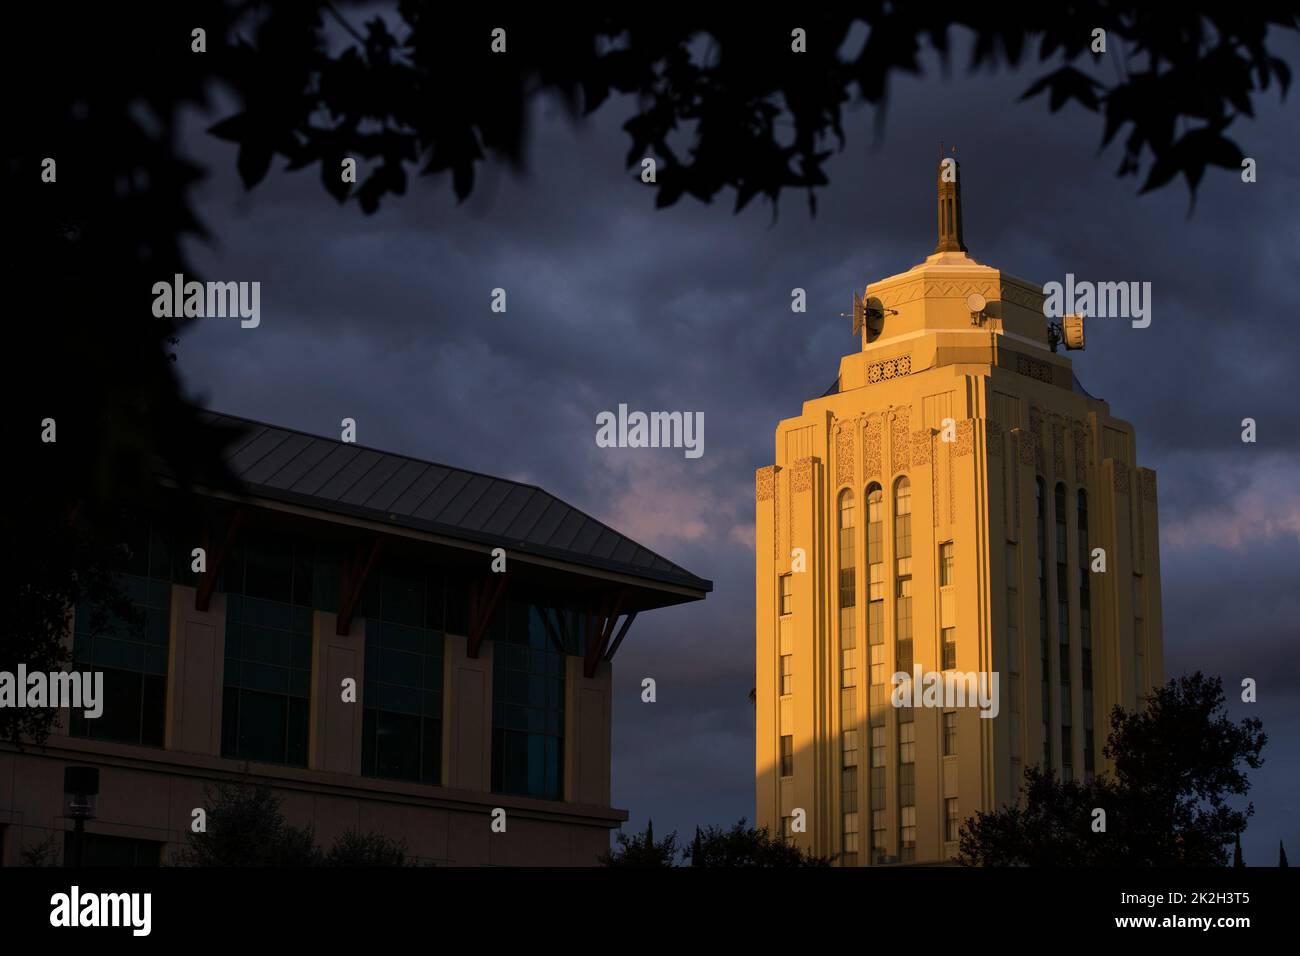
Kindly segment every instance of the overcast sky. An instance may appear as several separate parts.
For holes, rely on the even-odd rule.
[[[733,215],[734,194],[656,211],[653,192],[624,163],[629,102],[612,102],[578,127],[545,103],[537,108],[526,176],[482,166],[472,199],[457,206],[447,177],[421,178],[370,218],[325,196],[316,170],[273,174],[247,194],[235,174],[235,148],[202,132],[220,114],[193,118],[186,149],[211,170],[197,204],[214,237],[190,250],[205,279],[261,281],[261,326],[242,330],[236,320],[200,319],[178,349],[185,387],[213,409],[331,436],[344,416],[357,419],[359,443],[537,484],[716,584],[706,602],[641,615],[615,659],[614,800],[638,830],[652,816],[658,833],[753,816],[753,473],[774,460],[774,428],[836,379],[839,357],[858,348],[844,319],[851,289],[910,268],[932,251],[937,143],[956,144],[962,165],[966,242],[973,258],[1038,283],[1065,278],[1152,282],[1152,325],[1098,319],[1089,325],[1087,352],[1070,354],[1081,382],[1137,428],[1139,464],[1159,472],[1166,677],[1198,669],[1223,676],[1234,716],[1259,715],[1270,738],[1251,796],[1258,810],[1243,841],[1247,863],[1275,865],[1279,838],[1300,853],[1300,633],[1300,420],[1293,381],[1299,363],[1300,231],[1295,105],[1266,93],[1255,121],[1232,129],[1245,154],[1257,159],[1259,182],[1247,186],[1234,172],[1208,171],[1192,215],[1182,181],[1138,198],[1138,180],[1115,178],[1119,152],[1097,153],[1101,122],[1078,108],[1049,115],[1045,101],[1015,102],[1035,74],[940,73],[895,82],[881,138],[868,108],[852,113],[813,218],[801,193]],[[597,449],[595,415],[619,407],[704,412],[705,455],[687,460],[679,449]],[[1242,677],[1259,680],[1259,703],[1233,705]],[[640,703],[640,680],[657,679],[658,703]],[[791,288],[808,290],[807,314],[790,312]],[[1258,421],[1258,443],[1241,443],[1242,418]],[[491,289],[506,288],[508,312],[490,312]]]

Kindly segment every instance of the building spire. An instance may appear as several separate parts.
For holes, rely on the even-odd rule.
[[[938,171],[938,201],[937,205],[938,221],[938,241],[934,253],[953,252],[967,252],[963,237],[962,210],[959,171],[959,165],[955,157],[944,157],[941,154]],[[951,151],[957,151],[955,145]]]

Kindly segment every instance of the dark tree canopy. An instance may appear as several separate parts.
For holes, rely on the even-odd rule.
[[[698,830],[693,844],[683,850],[683,864],[692,866],[760,868],[777,867],[826,867],[831,865],[833,858],[816,856],[771,835],[767,827],[750,827],[744,817],[727,830],[712,825],[702,830]]]
[[[190,29],[201,20],[216,35],[233,27],[234,11],[219,3],[165,4],[135,16],[108,5],[29,4],[13,10],[2,38],[4,82],[6,222],[11,321],[6,323],[4,405],[13,412],[13,433],[6,439],[6,500],[0,522],[4,551],[0,600],[9,611],[0,643],[0,669],[12,671],[19,662],[44,669],[67,662],[60,641],[73,607],[84,602],[103,611],[122,604],[109,574],[117,560],[115,545],[132,526],[131,511],[146,504],[163,466],[183,485],[199,478],[212,487],[229,487],[218,453],[230,436],[202,424],[193,405],[184,402],[170,349],[183,322],[153,316],[151,286],[179,272],[195,279],[181,243],[204,234],[190,203],[202,171],[179,154],[177,131],[181,111],[202,104],[223,56],[190,53]],[[48,730],[53,711],[0,711],[0,734],[41,739]],[[53,181],[43,181],[45,159],[54,160]]]
[[[784,188],[815,189],[828,183],[823,162],[846,141],[845,108],[861,102],[885,109],[890,80],[899,73],[919,73],[927,46],[949,62],[956,26],[971,31],[970,69],[1037,65],[1025,99],[1047,93],[1052,112],[1071,102],[1100,115],[1102,145],[1124,133],[1120,176],[1147,170],[1143,190],[1157,188],[1181,173],[1193,193],[1208,164],[1240,170],[1243,154],[1227,132],[1234,120],[1254,116],[1253,97],[1276,83],[1284,95],[1291,69],[1267,47],[1269,27],[1296,30],[1300,6],[1292,1],[1234,4],[1201,1],[1172,8],[1134,2],[1058,4],[862,3],[849,14],[800,11],[785,22],[692,8],[676,12],[635,8],[585,20],[558,17],[541,7],[508,14],[472,6],[454,11],[432,0],[402,0],[396,25],[376,15],[359,28],[333,6],[281,5],[236,49],[236,83],[246,107],[213,127],[213,133],[239,143],[239,170],[249,187],[261,180],[278,153],[292,169],[319,163],[323,186],[342,201],[350,192],[338,173],[344,156],[365,157],[372,166],[355,193],[365,212],[406,189],[408,167],[424,175],[449,171],[457,197],[470,195],[477,164],[493,156],[518,166],[524,163],[529,100],[542,93],[555,96],[575,115],[590,114],[618,94],[630,94],[627,165],[658,157],[657,205],[667,207],[686,194],[708,203],[722,190],[735,190],[737,210],[759,194],[775,202]],[[345,34],[348,42],[332,52],[324,41],[326,27]],[[505,53],[493,52],[489,41],[495,28],[504,30]],[[1090,58],[1115,62],[1112,70],[1083,70]],[[794,53],[792,27],[804,31],[805,52]],[[1105,53],[1094,53],[1094,30],[1105,30]],[[855,43],[854,27],[865,28],[865,42]]]
[[[656,868],[673,867],[680,851],[677,842],[677,835],[675,831],[660,841],[655,839],[652,820],[649,820],[645,831],[629,835],[621,830],[615,835],[616,847],[601,857],[601,864],[609,867]]]
[[[1261,751],[1267,740],[1258,717],[1234,723],[1227,717],[1221,680],[1198,673],[1168,681],[1135,711],[1115,707],[1104,755],[1115,762],[1114,777],[1100,776],[1088,783],[1063,783],[1032,765],[1026,771],[1021,804],[978,814],[962,825],[958,860],[968,865],[1009,865],[1226,866],[1254,808],[1252,803],[1239,810],[1228,805],[1232,798],[1245,796],[1251,787],[1244,768],[1257,769],[1262,765]],[[1105,811],[1105,832],[1094,831],[1095,810]]]
[[[676,831],[660,842],[654,838],[652,820],[643,833],[628,835],[620,831],[616,836],[617,847],[601,859],[602,865],[614,867],[663,868],[679,865],[734,868],[775,867],[828,867],[833,860],[806,853],[793,845],[772,837],[766,827],[750,827],[743,818],[727,829],[711,826],[698,828],[690,845],[679,846]]]
[[[324,865],[339,867],[355,867],[404,866],[408,864],[405,841],[391,839],[381,833],[365,832],[351,828],[343,833],[323,859]]]
[[[191,866],[308,866],[318,864],[322,858],[311,827],[296,827],[285,820],[281,798],[274,793],[268,781],[223,782],[206,790],[204,832],[187,832],[187,842],[177,862]]]
[[[282,798],[275,794],[267,780],[245,779],[235,782],[222,782],[205,790],[205,828],[203,832],[187,832],[187,841],[176,862],[189,866],[322,866],[345,867],[401,866],[409,864],[404,841],[396,841],[382,834],[350,828],[340,835],[327,853],[317,846],[313,827],[294,827],[284,816]]]

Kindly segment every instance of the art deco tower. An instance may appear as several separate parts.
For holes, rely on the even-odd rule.
[[[1042,763],[1067,780],[1102,772],[1108,716],[1114,703],[1134,708],[1140,695],[1163,679],[1155,472],[1137,467],[1134,429],[1081,387],[1044,317],[1042,288],[971,259],[965,250],[957,163],[948,159],[939,167],[937,249],[918,266],[869,285],[854,311],[862,349],[841,358],[837,385],[776,427],[775,462],[756,474],[756,801],[758,821],[818,854],[838,854],[842,865],[944,861],[955,855],[960,822],[973,813],[1016,801],[1025,766]],[[998,674],[998,716],[984,719],[974,707],[893,707],[891,677],[918,664],[925,670]]]

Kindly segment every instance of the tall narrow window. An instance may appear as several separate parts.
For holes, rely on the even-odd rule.
[[[506,618],[493,646],[492,725],[492,792],[556,800],[563,799],[565,661],[568,653],[579,654],[589,637],[584,630],[588,616],[574,609],[555,610],[512,599],[505,605]],[[560,636],[561,647],[557,648],[550,630]],[[552,625],[551,629],[541,616],[547,613]]]
[[[1048,605],[1046,518],[1045,484],[1041,478],[1036,478],[1036,532],[1039,605],[1039,625],[1041,680],[1041,709],[1044,770],[1050,772],[1052,743],[1051,738],[1050,645]]]
[[[1069,607],[1068,544],[1066,490],[1063,484],[1057,483],[1054,496],[1057,618],[1058,634],[1058,663],[1060,684],[1061,740],[1061,779],[1066,782],[1072,780],[1073,773],[1071,668],[1072,660],[1070,637],[1071,626]]]
[[[138,526],[139,539],[127,542],[126,557],[113,576],[118,587],[130,599],[134,618],[128,621],[108,612],[102,622],[96,622],[88,604],[77,605],[74,615],[73,667],[103,673],[103,706],[100,718],[85,718],[83,709],[72,709],[69,735],[160,747],[164,746],[166,681],[168,666],[172,571],[168,537],[159,525],[143,521]]]
[[[222,732],[222,756],[302,767],[307,765],[312,667],[314,568],[311,549],[279,538],[252,538],[234,548],[223,575],[223,590],[227,591]]]
[[[443,575],[389,561],[378,570],[378,590],[366,612],[365,678],[362,743],[362,775],[412,781],[435,785],[440,784],[442,721],[443,653]]]
[[[955,756],[957,752],[957,715],[955,711],[947,711],[943,713],[944,756]]]
[[[869,602],[884,601],[883,545],[883,494],[879,485],[873,485],[868,488],[867,499],[868,506],[867,543],[867,557],[869,569]]]
[[[780,691],[781,695],[788,695],[793,693],[793,686],[792,663],[793,655],[781,655],[780,660],[781,671],[780,680]]]
[[[896,583],[897,611],[897,647],[896,652],[898,671],[911,674],[913,668],[912,611],[911,577],[897,579]]]
[[[853,492],[846,490],[840,494],[839,521],[839,577],[838,598],[841,659],[841,687],[846,688],[856,687],[856,616],[855,612],[856,594],[855,582],[856,572],[854,540],[855,529]],[[842,727],[848,728],[848,724],[843,722]]]
[[[857,688],[855,520],[854,494],[846,488],[839,496],[839,580],[838,595],[841,661],[841,711],[840,716],[842,760],[841,764],[842,858],[845,865],[856,865],[858,832],[858,729],[856,692]]]
[[[871,797],[872,819],[872,843],[871,850],[873,860],[879,862],[885,854],[886,834],[886,784],[885,780],[886,742],[886,727],[874,725],[871,729]]]
[[[880,486],[872,484],[867,490],[867,529],[868,595],[867,617],[870,664],[871,704],[873,712],[883,713],[883,695],[886,679],[885,670],[883,530],[883,494]]]
[[[897,562],[897,576],[911,575],[912,537],[910,480],[906,477],[901,477],[895,485],[895,555]]]
[[[900,763],[915,763],[915,722],[909,719],[906,723],[899,723],[899,755]],[[910,712],[910,708],[906,709]]]
[[[1009,664],[1009,669],[1012,674],[1019,674],[1022,667],[1023,650],[1020,641],[1019,623],[1020,619],[1019,587],[1020,573],[1018,549],[1016,545],[1008,543],[1006,547],[1007,601],[1007,633]]]
[[[942,628],[941,632],[942,642],[942,669],[947,670],[957,669],[955,628]]]
[[[786,615],[792,613],[793,604],[792,599],[792,574],[785,574],[780,576],[779,580],[780,584],[780,615]]]
[[[884,810],[872,810],[872,847],[873,861],[877,863],[883,862],[887,854],[886,849],[887,834],[886,829],[886,814]]]
[[[958,806],[957,798],[946,798],[945,803],[945,842],[956,842],[958,838],[959,827]]]
[[[915,860],[915,844],[916,840],[915,823],[916,788],[915,779],[915,725],[911,708],[899,708],[899,795],[900,817],[900,858],[904,863]]]
[[[951,586],[955,583],[954,552],[953,542],[949,541],[940,545],[939,559],[940,581],[941,588]],[[941,666],[943,670],[951,670],[956,668],[956,644],[955,627],[941,628]]]
[[[788,777],[793,776],[794,766],[793,739],[793,735],[782,735],[780,739],[780,751],[781,773],[781,777]]]
[[[855,606],[855,517],[854,496],[851,490],[845,489],[839,495],[839,608],[846,608]]]
[[[913,661],[912,580],[911,573],[912,551],[910,480],[904,476],[895,484],[895,546],[896,568],[896,655],[899,671],[911,673]]]
[[[911,862],[915,861],[916,835],[916,809],[915,805],[900,807],[900,861],[905,862]]]
[[[845,768],[842,774],[842,796],[843,828],[841,850],[841,860],[844,866],[856,866],[858,862],[858,822],[857,767]]]
[[[1086,491],[1080,489],[1077,495],[1078,552],[1077,556],[1078,568],[1081,652],[1081,698],[1084,727],[1084,762],[1085,782],[1090,781],[1095,771],[1094,737],[1092,644],[1090,594],[1091,554],[1089,542],[1088,507]]]
[[[867,617],[870,675],[870,706],[871,763],[870,774],[871,844],[869,852],[873,861],[881,861],[886,854],[886,785],[885,781],[886,729],[884,725],[886,709],[885,599],[884,544],[885,503],[882,488],[873,482],[866,488],[866,542],[868,570]]]
[[[1132,579],[1134,624],[1133,633],[1135,687],[1139,700],[1149,691],[1145,670],[1145,643],[1146,639],[1144,599],[1144,594],[1141,577],[1135,575]]]

